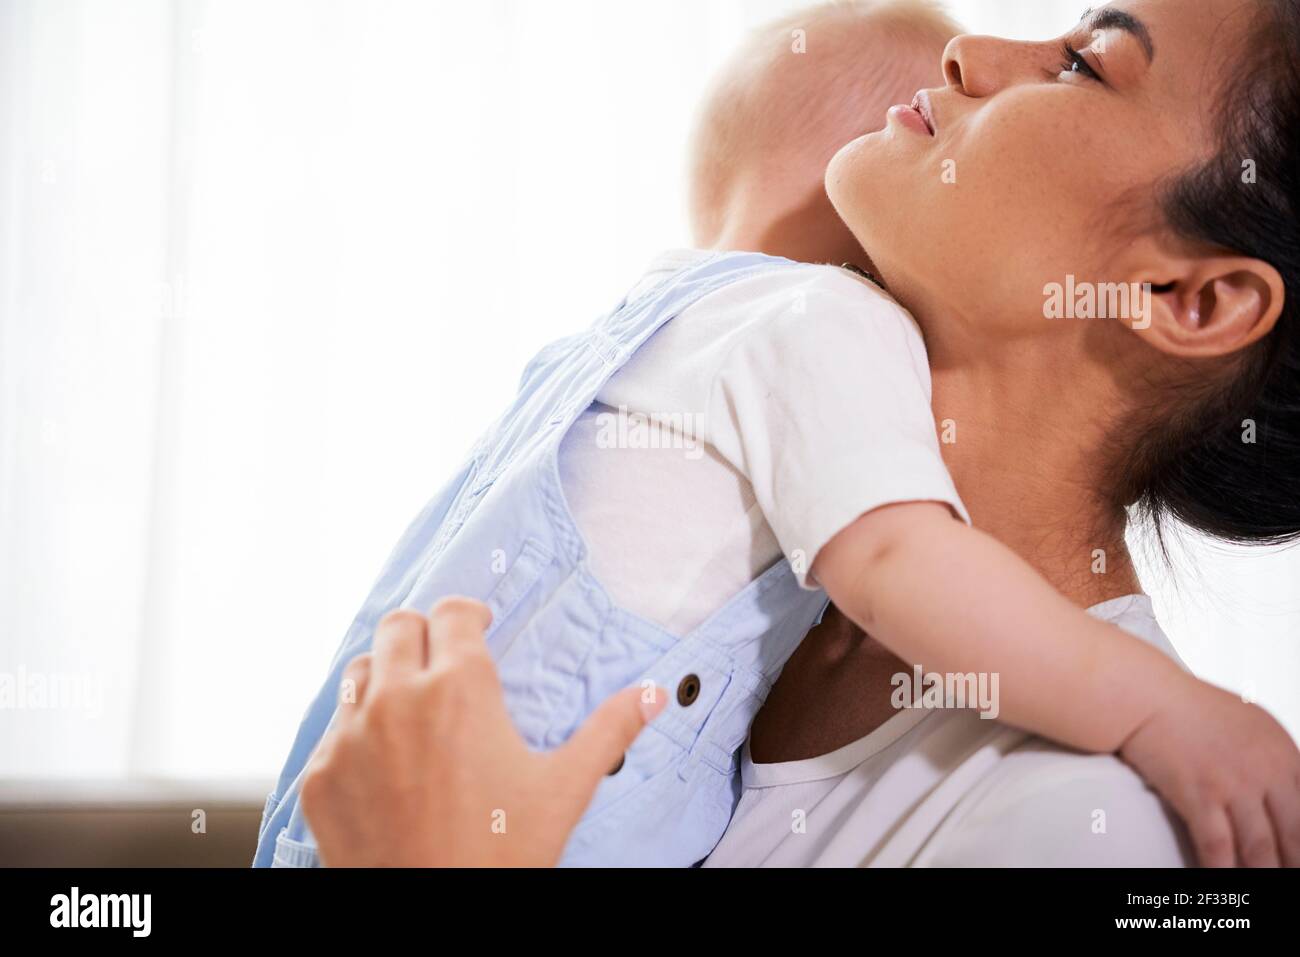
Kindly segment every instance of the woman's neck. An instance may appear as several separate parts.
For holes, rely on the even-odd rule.
[[[1111,419],[1123,405],[1089,356],[1071,353],[1070,340],[1013,343],[993,350],[978,332],[968,343],[939,341],[927,332],[933,384],[932,408],[945,440],[942,453],[975,525],[1018,553],[1073,602],[1084,608],[1140,590],[1124,539],[1125,514],[1105,501],[1106,463],[1096,450],[1105,448]],[[890,704],[891,677],[910,668],[834,610],[805,638],[787,664],[751,729],[751,757],[761,763],[797,760],[823,754],[863,737],[897,713]]]
[[[1063,356],[1057,342],[1018,342],[1000,351],[998,356],[949,362],[941,344],[932,354],[933,410],[940,428],[944,458],[975,526],[990,534],[1028,561],[1056,588],[1082,608],[1141,590],[1125,541],[1126,513],[1105,499],[1107,461],[1097,451],[1105,448],[1116,404],[1109,401],[1105,379],[1087,382],[1090,365],[1082,356]]]

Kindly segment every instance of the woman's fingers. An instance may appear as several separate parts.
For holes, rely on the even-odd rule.
[[[1278,848],[1270,817],[1262,800],[1234,802],[1228,810],[1233,827],[1238,857],[1241,864],[1248,867],[1277,867],[1279,863]]]
[[[377,627],[373,643],[372,681],[376,684],[391,680],[399,674],[424,667],[427,661],[427,620],[424,615],[409,610],[398,610],[386,614]]]
[[[1266,806],[1273,824],[1278,843],[1282,865],[1288,867],[1300,867],[1300,780],[1292,787],[1283,786],[1270,791],[1266,798]]]
[[[667,702],[667,692],[661,688],[646,689],[638,686],[626,689],[612,696],[593,712],[566,744],[555,753],[562,775],[570,776],[573,781],[592,788],[620,762],[624,754],[646,725],[661,713]]]
[[[462,597],[449,597],[440,600],[430,612],[430,654],[432,663],[436,664],[441,661],[456,661],[466,654],[486,654],[485,635],[492,622],[492,616],[488,607],[479,601]]]
[[[364,700],[373,664],[373,656],[369,653],[363,653],[352,660],[344,669],[340,683],[338,702],[340,709],[348,705],[360,705]],[[357,708],[348,708],[345,713],[355,713]]]
[[[1232,867],[1235,863],[1235,847],[1233,837],[1233,829],[1227,812],[1223,807],[1216,805],[1203,811],[1196,817],[1188,821],[1189,828],[1198,859],[1203,867]]]
[[[427,618],[417,612],[401,609],[388,613],[377,626],[373,644],[373,662],[370,667],[370,676],[376,683],[389,680],[397,674],[427,667],[432,659],[456,660],[465,652],[484,652],[484,635],[491,622],[491,614],[486,605],[472,599],[451,597],[440,600]]]

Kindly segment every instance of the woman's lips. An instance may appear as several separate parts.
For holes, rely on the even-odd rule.
[[[934,136],[937,129],[930,97],[927,91],[923,90],[918,92],[910,106],[920,114],[931,136]]]
[[[901,124],[918,133],[932,137],[934,134],[921,111],[911,106],[900,105],[893,106],[887,115],[898,120]]]

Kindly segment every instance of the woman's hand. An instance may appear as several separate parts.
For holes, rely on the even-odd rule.
[[[1189,689],[1170,706],[1160,710],[1123,744],[1120,753],[1185,820],[1202,866],[1300,866],[1300,752],[1283,727],[1264,710],[1212,685],[1191,681]]]
[[[483,638],[491,617],[485,605],[468,599],[450,598],[439,602],[428,617],[404,610],[386,615],[376,631],[373,654],[359,657],[345,671],[337,721],[314,755],[303,782],[301,803],[319,845],[321,861],[330,866],[554,866],[601,779],[613,769],[644,726],[660,712],[668,699],[662,689],[630,688],[609,698],[564,746],[551,753],[531,752],[517,733],[506,710],[501,685]]]

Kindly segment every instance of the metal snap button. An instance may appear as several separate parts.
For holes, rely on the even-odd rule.
[[[691,706],[697,699],[701,690],[701,681],[697,674],[689,674],[680,681],[677,691],[677,702],[684,707]]]

